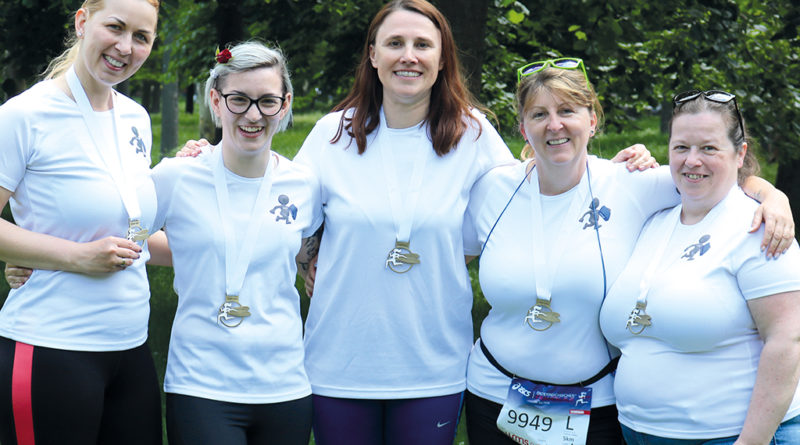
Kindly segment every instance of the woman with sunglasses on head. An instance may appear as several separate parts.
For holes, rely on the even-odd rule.
[[[769,260],[759,249],[760,233],[747,233],[745,221],[758,205],[739,188],[742,178],[758,170],[734,95],[720,91],[693,91],[676,96],[670,129],[669,156],[670,171],[681,196],[680,204],[653,216],[641,233],[630,260],[611,289],[599,317],[604,334],[622,353],[614,386],[625,440],[630,444],[737,444],[800,443],[800,275],[800,253],[796,241],[778,260]]]
[[[566,58],[532,63],[518,70],[517,110],[520,117],[520,131],[535,155],[537,162],[493,169],[474,186],[467,211],[477,241],[470,250],[480,253],[480,284],[492,308],[481,326],[481,335],[469,359],[466,402],[467,428],[472,445],[507,443],[554,443],[621,444],[622,437],[614,401],[612,372],[617,352],[608,347],[597,321],[605,294],[627,261],[643,224],[655,211],[675,205],[679,198],[666,168],[630,173],[619,165],[588,155],[588,144],[602,123],[602,110],[580,59]],[[751,193],[766,187],[760,178],[751,178]]]
[[[216,123],[222,130],[222,138],[215,151],[202,157],[165,159],[152,170],[158,198],[158,211],[154,227],[164,227],[172,254],[175,273],[174,285],[179,299],[171,335],[165,382],[168,436],[170,444],[308,444],[311,427],[311,388],[305,373],[299,295],[295,287],[296,261],[306,263],[315,255],[319,240],[313,236],[323,221],[318,184],[310,170],[271,151],[273,135],[289,126],[293,91],[284,54],[259,42],[246,42],[220,52],[206,84],[206,96]]]
[[[86,0],[74,16],[75,33],[67,50],[50,64],[45,79],[0,107],[0,207],[10,203],[16,225],[0,219],[0,260],[36,269],[25,287],[10,292],[0,314],[0,442],[7,445],[41,443],[75,444],[104,443],[127,444],[160,444],[162,432],[159,394],[156,372],[146,343],[150,295],[144,266],[150,255],[143,245],[155,214],[155,193],[149,175],[151,138],[149,117],[143,108],[112,88],[131,77],[149,56],[155,38],[159,5],[158,0]]]

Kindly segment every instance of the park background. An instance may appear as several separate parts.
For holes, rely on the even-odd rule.
[[[666,130],[673,94],[690,89],[723,89],[736,95],[764,169],[763,175],[788,194],[798,221],[800,212],[800,131],[800,2],[748,0],[571,0],[549,1],[477,0],[432,0],[450,21],[460,52],[463,67],[471,92],[497,115],[497,128],[516,155],[522,146],[512,105],[517,67],[531,61],[563,56],[582,57],[606,114],[606,126],[590,146],[592,153],[608,157],[631,143],[645,143],[662,163],[666,163]],[[152,53],[142,70],[118,88],[141,103],[151,114],[153,125],[153,164],[170,155],[187,139],[218,138],[203,100],[203,82],[214,62],[215,49],[255,37],[281,47],[289,59],[295,91],[293,126],[276,137],[272,148],[291,159],[316,120],[346,95],[363,48],[368,23],[384,2],[380,0],[327,1],[323,0],[162,0],[158,36]],[[81,0],[0,0],[0,103],[34,84],[50,59],[59,54],[72,27],[71,14],[80,6]],[[172,270],[149,266],[151,301],[150,343],[161,377],[165,366],[170,327],[178,299],[172,290]],[[477,283],[477,261],[469,265],[475,293],[473,316],[476,331],[489,308]],[[0,280],[0,303],[8,294],[7,282]],[[304,315],[309,301],[298,281]],[[467,444],[462,423],[455,444]],[[12,219],[7,205],[2,218]]]

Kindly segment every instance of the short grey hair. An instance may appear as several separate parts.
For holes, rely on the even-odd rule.
[[[285,97],[287,93],[294,95],[287,61],[282,51],[276,47],[271,47],[259,41],[247,41],[228,48],[232,56],[228,62],[223,64],[217,63],[211,71],[205,85],[205,96],[213,119],[217,127],[221,127],[221,122],[214,112],[213,106],[209,100],[211,90],[217,88],[229,74],[248,71],[260,68],[266,68],[275,67],[279,72],[282,79],[282,93]],[[288,111],[280,122],[278,131],[286,130],[292,117],[291,102]]]

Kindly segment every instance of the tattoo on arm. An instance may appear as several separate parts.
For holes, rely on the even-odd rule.
[[[301,247],[296,259],[299,270],[304,276],[307,274],[312,259],[317,256],[323,231],[324,223],[312,236],[303,239]]]

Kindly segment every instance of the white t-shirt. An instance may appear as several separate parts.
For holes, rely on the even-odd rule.
[[[0,109],[0,139],[5,140],[0,151],[0,186],[13,192],[10,205],[16,224],[24,229],[78,242],[88,242],[111,236],[126,237],[128,216],[117,188],[100,156],[76,103],[57,87],[53,81],[43,81],[5,103]],[[71,350],[100,351],[123,350],[139,346],[146,341],[149,310],[149,291],[145,267],[149,254],[146,247],[134,265],[113,273],[88,275],[61,271],[35,270],[27,283],[19,289],[11,290],[0,314],[0,335],[15,340],[46,347]],[[124,153],[123,169],[137,190],[143,228],[151,228],[156,206],[155,192],[149,176],[151,133],[149,116],[143,108],[122,94],[116,93],[119,147]],[[113,140],[113,130],[101,131],[109,143],[101,148],[105,150],[116,150]],[[111,125],[111,112],[96,112],[98,119]]]
[[[296,268],[295,259],[303,239],[312,235],[321,225],[323,216],[319,199],[319,185],[309,169],[273,153],[272,185],[258,236],[244,241],[255,245],[239,297],[239,304],[249,307],[250,314],[237,327],[227,327],[218,321],[219,309],[226,300],[225,236],[214,185],[213,164],[222,150],[218,147],[215,153],[194,158],[165,159],[153,169],[153,177],[159,197],[158,225],[163,223],[172,253],[175,274],[174,285],[179,301],[172,329],[164,388],[167,392],[238,403],[273,403],[296,399],[310,394],[310,387],[303,365],[302,325],[298,293],[295,287]],[[225,169],[231,212],[227,217],[233,222],[237,246],[242,243],[262,178],[243,178]]]
[[[444,156],[437,156],[426,133],[427,125],[393,130],[382,123],[368,138],[368,149],[360,156],[354,141],[345,135],[335,144],[331,144],[341,116],[340,112],[324,116],[309,134],[295,160],[311,166],[320,179],[325,213],[325,228],[321,243],[315,287],[306,324],[306,367],[315,394],[334,397],[382,399],[429,397],[456,393],[464,390],[466,363],[472,339],[472,291],[464,260],[462,224],[470,190],[477,179],[495,166],[514,161],[503,140],[483,116],[478,116],[482,129],[481,135],[472,124],[456,147]],[[414,211],[403,212],[403,217],[414,216],[410,236],[410,250],[420,255],[420,263],[402,275],[386,267],[387,256],[395,245],[396,233],[389,196],[387,174],[396,173],[402,201],[407,199],[407,185],[413,182],[414,159],[424,155],[421,189]],[[385,150],[391,150],[395,161],[392,172],[384,172]]]
[[[612,359],[599,327],[598,317],[604,294],[603,270],[596,231],[590,220],[590,201],[597,198],[599,214],[607,208],[609,219],[599,218],[599,230],[607,283],[609,288],[628,259],[638,234],[648,217],[658,210],[676,203],[678,199],[668,168],[629,173],[623,165],[589,156],[589,176],[584,175],[580,184],[567,192],[555,196],[535,195],[541,204],[543,245],[534,245],[532,204],[533,181],[538,181],[538,168],[533,170],[498,221],[499,215],[526,174],[526,164],[494,169],[475,186],[467,211],[480,243],[487,243],[480,259],[480,285],[492,309],[482,323],[481,340],[502,367],[519,376],[543,382],[569,384],[587,380],[600,371]],[[468,372],[468,389],[475,394],[497,403],[504,403],[511,380],[489,363],[479,347],[474,347],[470,358]],[[536,301],[537,280],[547,281],[545,270],[540,279],[534,269],[534,255],[543,255],[544,264],[553,267],[551,309],[560,314],[560,321],[544,331],[535,331],[525,322],[528,311]],[[611,375],[593,384],[592,407],[614,404]],[[487,242],[487,235],[497,220],[496,225]],[[591,177],[591,195],[587,186]]]
[[[800,289],[800,252],[796,242],[778,260],[768,260],[760,250],[764,227],[754,234],[747,233],[757,204],[734,185],[729,194],[699,223],[685,226],[679,222],[680,206],[658,213],[645,227],[628,264],[609,293],[600,316],[602,328],[609,341],[621,349],[622,355],[616,375],[615,388],[621,423],[639,432],[670,438],[693,439],[725,437],[739,434],[743,425],[753,388],[763,343],[748,309],[747,300]],[[646,311],[653,323],[639,335],[634,335],[626,329],[627,318],[636,305],[642,279],[653,260],[658,262],[648,293]],[[796,391],[785,420],[800,414],[800,399]],[[670,237],[661,256],[657,255],[664,237]]]

